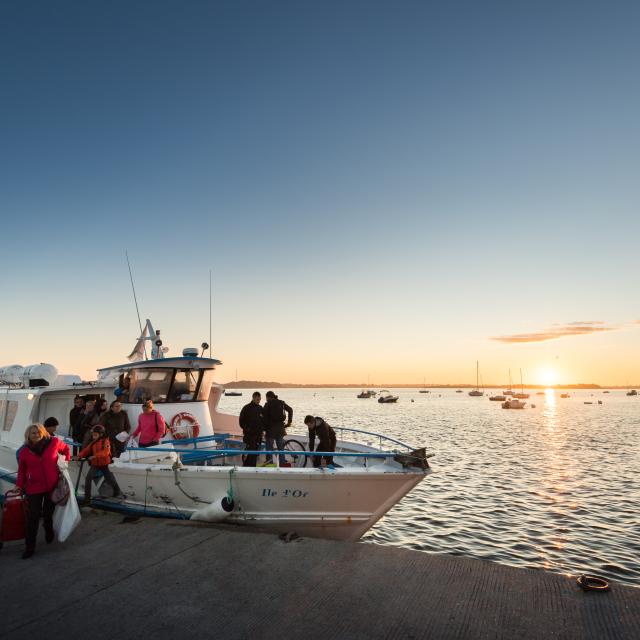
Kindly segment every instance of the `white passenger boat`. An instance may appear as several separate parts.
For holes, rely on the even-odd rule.
[[[279,532],[293,531],[303,535],[355,541],[431,472],[425,452],[384,436],[350,429],[335,429],[340,434],[333,460],[342,466],[315,468],[311,462],[316,454],[307,452],[308,437],[295,435],[287,441],[286,456],[292,467],[279,467],[277,454],[275,467],[242,467],[242,438],[237,416],[218,412],[218,402],[225,389],[213,381],[218,359],[199,357],[197,350],[185,350],[182,357],[165,358],[159,347],[152,358],[98,370],[98,380],[90,383],[64,379],[49,365],[37,370],[15,366],[0,370],[0,489],[3,494],[15,484],[17,465],[16,450],[23,444],[26,426],[53,416],[61,423],[56,434],[69,442],[69,413],[75,397],[115,399],[119,379],[129,378],[129,392],[119,396],[134,429],[144,400],[152,399],[168,425],[167,437],[156,447],[128,449],[110,465],[125,496],[125,500],[109,497],[110,487],[103,485],[94,490],[93,505],[131,514],[229,522],[266,527]],[[70,472],[82,497],[86,466],[71,461]],[[375,435],[380,448],[357,442]]]

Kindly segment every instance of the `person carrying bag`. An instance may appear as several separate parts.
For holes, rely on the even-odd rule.
[[[32,424],[25,430],[25,446],[21,448],[18,458],[18,471],[16,485],[25,495],[28,508],[23,559],[27,559],[34,555],[39,524],[42,514],[45,533],[45,539],[47,543],[53,542],[55,536],[54,532],[53,517],[55,505],[51,498],[51,493],[58,485],[60,473],[58,466],[58,453],[68,461],[70,457],[69,446],[56,437],[51,437],[42,424]]]

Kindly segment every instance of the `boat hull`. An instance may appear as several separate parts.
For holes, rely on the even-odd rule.
[[[392,471],[384,464],[350,470],[256,468],[225,466],[186,466],[174,469],[172,465],[133,463],[116,461],[111,468],[126,499],[119,500],[103,497],[100,490],[106,494],[110,491],[109,487],[95,487],[96,506],[143,515],[227,522],[270,529],[279,533],[294,531],[300,535],[341,540],[357,540],[394,505],[423,479],[429,470]],[[229,513],[219,510],[213,518],[198,518],[197,512],[210,505],[217,505],[227,496],[233,497],[234,509]],[[80,469],[80,464],[72,462],[69,469],[75,485]],[[4,454],[0,476],[4,476],[13,469]],[[1,479],[3,493],[14,486],[11,476]],[[85,466],[82,470],[78,490],[79,496],[83,495]]]

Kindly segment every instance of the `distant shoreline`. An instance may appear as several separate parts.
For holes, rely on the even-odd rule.
[[[417,389],[474,389],[475,385],[466,383],[457,385],[447,384],[431,384],[425,385],[418,383],[405,383],[368,385],[361,383],[335,384],[304,384],[261,381],[248,381],[242,380],[222,383],[227,389],[255,389],[282,388],[348,388],[361,389],[365,388],[380,389],[402,388]],[[623,386],[619,385],[605,386],[592,383],[579,384],[553,385],[524,385],[524,389],[557,389],[562,390],[566,389],[579,390],[607,390],[640,388],[640,386]],[[507,385],[488,384],[483,386],[484,389],[505,389]],[[521,385],[514,385],[513,389],[518,390]]]

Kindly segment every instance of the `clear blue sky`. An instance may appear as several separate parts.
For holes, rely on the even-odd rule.
[[[480,358],[487,379],[504,380],[507,367],[554,367],[569,381],[623,382],[638,376],[637,299],[640,170],[638,2],[453,2],[84,2],[5,2],[0,5],[0,255],[5,266],[1,282],[0,365],[44,359],[83,373],[123,360],[138,330],[123,252],[130,251],[142,309],[164,332],[173,352],[208,338],[208,269],[214,270],[214,346],[227,365],[220,378],[240,377],[302,381],[415,380],[470,381]],[[610,331],[540,342],[504,343],[491,337],[542,332],[558,324],[602,321]]]

